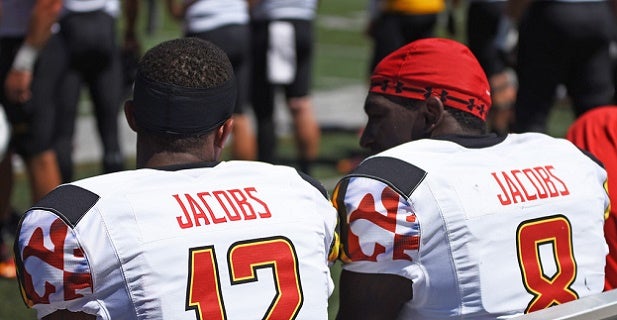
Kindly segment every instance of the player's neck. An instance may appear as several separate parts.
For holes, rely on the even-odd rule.
[[[448,135],[465,135],[469,136],[480,135],[486,134],[482,129],[468,128],[462,125],[456,120],[448,114],[444,118],[440,124],[431,132],[431,137],[434,137]]]
[[[180,153],[163,152],[159,153],[156,153],[144,159],[137,158],[137,168],[154,168],[174,165],[183,164],[197,163],[202,162],[211,162],[219,160],[215,156],[207,157],[201,157],[193,154],[187,153]]]

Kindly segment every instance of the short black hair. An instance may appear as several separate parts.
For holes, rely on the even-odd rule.
[[[444,105],[444,110],[451,114],[454,119],[464,128],[470,130],[478,131],[482,134],[486,134],[488,132],[488,128],[487,123],[483,120],[472,114],[468,112]]]
[[[227,56],[223,50],[210,42],[196,38],[180,38],[163,42],[151,49],[143,56],[138,65],[138,73],[148,79],[164,83],[193,88],[213,88],[233,78],[233,68]]]
[[[224,51],[212,43],[198,38],[179,38],[160,43],[145,53],[138,65],[138,73],[147,79],[166,84],[170,84],[192,88],[210,88],[217,87],[233,78],[234,76],[232,65]],[[156,148],[170,152],[189,152],[194,151],[199,152],[209,133],[196,135],[179,135],[157,132],[151,132],[140,128],[139,132],[143,135],[147,135],[150,141]]]
[[[444,110],[451,114],[454,119],[465,129],[474,131],[478,131],[482,134],[486,134],[488,131],[488,127],[485,121],[470,113],[465,111],[450,107],[444,104]],[[426,102],[421,100],[397,96],[389,95],[384,95],[387,99],[408,109],[413,108],[417,108],[421,104]]]
[[[180,153],[184,152],[191,153],[199,153],[203,151],[203,146],[208,140],[209,135],[207,134],[190,136],[179,136],[171,134],[149,134],[148,140],[157,149],[172,153]]]

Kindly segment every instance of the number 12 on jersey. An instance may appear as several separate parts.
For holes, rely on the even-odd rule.
[[[229,272],[231,285],[240,285],[244,283],[258,281],[256,270],[271,267],[275,284],[276,292],[267,310],[264,311],[263,319],[295,319],[302,305],[304,299],[299,274],[298,258],[292,242],[287,238],[281,236],[237,242],[230,246],[227,255],[227,265]],[[227,319],[221,286],[221,280],[214,245],[189,249],[189,270],[186,303],[186,310],[195,310],[196,318],[201,320],[210,319]]]

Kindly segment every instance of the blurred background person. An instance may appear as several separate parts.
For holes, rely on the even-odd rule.
[[[63,59],[57,62],[65,67],[61,72],[61,84],[57,95],[58,107],[63,117],[57,117],[55,147],[64,183],[72,181],[74,168],[73,157],[73,143],[76,119],[79,111],[82,83],[88,87],[103,152],[102,163],[102,171],[106,173],[118,171],[124,169],[124,156],[120,145],[118,119],[122,99],[123,81],[121,53],[117,38],[117,19],[120,14],[120,0],[97,0],[93,1],[65,0],[59,23],[60,29],[57,35],[63,45],[60,49]],[[125,37],[133,37],[125,42],[134,42],[134,31],[125,32]],[[129,27],[134,28],[134,23],[126,23]],[[127,0],[127,9],[131,2],[135,0]],[[126,13],[127,19],[133,15]]]
[[[12,258],[8,253],[3,237],[5,232],[13,232],[15,215],[10,203],[13,184],[13,171],[12,154],[16,153],[23,160],[28,178],[32,203],[39,200],[58,185],[61,181],[56,155],[52,149],[54,119],[57,111],[53,98],[58,80],[52,76],[57,74],[57,65],[48,62],[58,43],[50,40],[52,26],[56,20],[61,8],[61,0],[2,0],[2,15],[0,19],[0,77],[3,85],[0,91],[0,101],[11,126],[11,140],[9,148],[3,155],[3,159],[0,163],[0,221],[0,277],[10,278],[15,277],[15,267]]]
[[[372,40],[372,50],[368,68],[369,75],[378,63],[389,54],[399,48],[415,40],[435,36],[437,26],[440,21],[440,15],[446,16],[446,29],[450,36],[456,36],[456,22],[454,16],[454,8],[458,7],[460,0],[447,1],[443,0],[369,0],[368,10],[369,20],[364,33]],[[337,164],[337,170],[342,173],[346,173],[355,168],[366,155],[362,153],[346,159],[339,160]],[[359,135],[363,134],[361,129]]]
[[[490,130],[499,134],[507,134],[514,119],[513,107],[516,98],[517,84],[516,75],[513,69],[515,61],[511,56],[507,56],[500,52],[494,44],[496,40],[500,20],[504,12],[507,0],[469,0],[467,9],[466,22],[466,31],[468,47],[477,58],[485,72],[491,87],[492,106],[487,120]]]
[[[273,163],[277,162],[277,147],[276,126],[274,118],[276,87],[283,87],[287,107],[291,114],[296,145],[299,169],[306,173],[310,173],[311,167],[318,155],[321,136],[321,130],[315,116],[311,97],[314,49],[315,42],[313,29],[318,0],[253,0],[251,4],[251,43],[253,55],[251,78],[251,100],[257,123],[258,160]]]
[[[126,0],[123,7],[124,23],[124,42],[121,48],[122,72],[122,100],[131,99],[133,92],[133,85],[137,71],[138,62],[141,57],[142,51],[141,44],[137,36],[136,31],[137,17],[141,6],[139,0]]]
[[[16,276],[15,271],[15,265],[10,253],[9,248],[6,244],[7,240],[4,238],[9,234],[14,236],[13,232],[16,226],[16,217],[10,207],[10,194],[4,193],[0,195],[0,278],[13,278]],[[11,158],[7,152],[10,136],[10,127],[5,113],[4,108],[0,107],[0,168],[5,168],[0,170],[0,190],[5,190],[9,189],[12,182],[12,177],[2,175],[7,172],[5,166],[11,166]]]
[[[232,137],[231,158],[242,160],[256,160],[256,140],[251,119],[246,112],[248,102],[250,81],[250,38],[248,4],[247,0],[166,0],[167,6],[173,17],[184,22],[184,36],[189,37],[197,37],[214,43],[225,51],[232,63],[238,86],[238,93],[233,117],[234,123]]]
[[[439,16],[446,8],[446,2],[443,0],[369,0],[369,20],[366,32],[373,42],[373,49],[372,56],[369,67],[369,74],[374,68],[378,62],[390,53],[414,40],[431,37],[435,35],[435,29],[437,25]]]
[[[519,85],[515,106],[515,122],[512,130],[519,132],[533,131],[546,133],[548,116],[556,100],[556,94],[559,84],[565,87],[576,117],[592,108],[613,103],[614,84],[609,46],[617,33],[612,1],[606,0],[552,0],[542,1],[520,0],[508,0],[506,13],[500,22],[497,45],[504,44],[512,29],[518,29],[517,70]]]
[[[160,25],[159,10],[158,0],[145,0],[147,9],[147,15],[145,31],[146,34],[151,36],[155,34]]]

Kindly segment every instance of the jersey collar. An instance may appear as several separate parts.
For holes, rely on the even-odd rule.
[[[209,168],[214,167],[220,163],[222,162],[218,161],[216,162],[200,162],[190,163],[178,164],[166,166],[156,167],[152,169],[167,171],[176,171],[185,169],[200,168]]]
[[[500,143],[506,139],[507,135],[498,135],[494,133],[482,135],[477,136],[473,135],[445,135],[432,138],[438,140],[450,141],[458,144],[466,148],[481,148],[490,147],[496,145]]]

